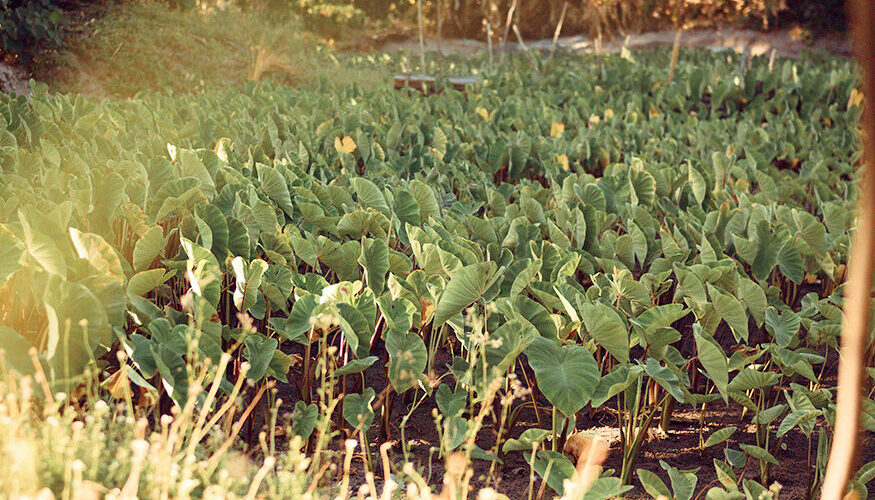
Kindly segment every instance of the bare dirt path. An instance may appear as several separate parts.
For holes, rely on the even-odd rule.
[[[847,57],[851,55],[850,45],[848,40],[838,35],[833,35],[805,40],[791,30],[783,30],[766,33],[751,30],[729,29],[696,29],[683,32],[681,46],[687,48],[708,48],[714,50],[732,50],[740,53],[747,44],[751,55],[762,55],[769,54],[773,48],[777,56],[790,57],[798,57],[804,50],[821,50]],[[675,31],[664,30],[631,35],[603,43],[604,52],[618,52],[624,45],[631,50],[636,50],[673,45]],[[446,39],[440,45],[440,51],[446,55],[471,55],[477,52],[487,50],[486,42],[469,39]],[[561,37],[558,41],[558,48],[578,52],[592,52],[595,48],[594,40],[579,35],[575,36]],[[415,51],[419,49],[419,40],[414,37],[408,40],[391,42],[382,46],[381,51]],[[551,50],[552,39],[528,41],[524,42],[528,48],[536,50]],[[430,38],[425,41],[426,51],[438,51],[437,39]],[[507,50],[519,50],[520,46],[516,43],[508,43]]]

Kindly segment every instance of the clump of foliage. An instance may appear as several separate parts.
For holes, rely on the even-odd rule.
[[[377,17],[371,18],[354,2],[346,0],[236,0],[235,4],[245,10],[259,11],[273,18],[285,19],[292,15],[298,17],[307,30],[321,36],[330,37],[342,37],[350,35],[352,31],[365,27],[365,22],[375,22],[388,13],[377,5],[369,5],[369,13],[375,13]]]
[[[347,30],[357,30],[364,27],[367,19],[362,10],[348,2],[317,0],[305,0],[298,2],[292,2],[308,29],[329,36],[337,37],[350,32]]]
[[[63,11],[58,7],[58,0],[0,0],[0,57],[18,58],[28,62],[40,50],[56,48],[60,46],[64,19]]]
[[[798,23],[814,31],[843,32],[847,30],[848,22],[847,18],[848,12],[847,2],[843,0],[801,0],[787,3],[786,13],[782,17],[783,23]]]
[[[563,0],[480,0],[461,2],[422,1],[430,22],[434,23],[439,5],[443,18],[442,29],[445,35],[468,37],[482,37],[486,35],[485,21],[490,22],[495,36],[501,36],[509,15],[525,37],[551,38],[564,10],[563,33],[581,33],[594,38],[598,36],[611,37],[627,33],[679,27],[684,24],[712,27],[716,25],[731,23],[746,23],[766,29],[776,20],[783,17],[790,3],[767,0],[717,1],[703,0],[587,0],[580,2],[567,2]],[[817,2],[798,2],[812,4]]]
[[[772,481],[790,435],[808,442],[811,473],[800,486],[816,497],[834,417],[834,391],[825,375],[838,355],[843,281],[853,220],[860,102],[855,73],[847,60],[779,61],[775,69],[758,57],[739,75],[738,55],[685,51],[670,82],[668,51],[654,51],[641,64],[628,54],[593,57],[562,55],[543,60],[514,57],[490,72],[486,57],[446,62],[458,70],[483,74],[485,81],[463,94],[441,84],[424,96],[411,91],[328,85],[297,89],[266,81],[194,94],[142,93],[124,101],[50,94],[38,84],[29,100],[0,95],[0,345],[7,352],[10,372],[45,379],[50,393],[63,392],[75,406],[95,380],[133,414],[209,414],[237,401],[242,384],[254,386],[239,401],[240,416],[280,383],[293,397],[285,405],[293,430],[310,451],[337,448],[344,437],[385,443],[410,461],[410,415],[432,406],[442,459],[461,453],[460,486],[467,488],[469,460],[500,468],[511,453],[521,455],[546,487],[561,495],[573,490],[576,463],[562,453],[574,435],[605,418],[619,431],[617,470],[597,472],[593,488],[610,498],[640,484],[650,495],[686,499],[706,487],[706,498],[773,498]],[[671,484],[637,465],[654,427],[671,434],[672,415],[680,408],[699,411],[701,448],[720,483],[698,484],[696,471],[679,470],[668,461],[661,467]],[[409,63],[402,55],[326,59],[326,69],[404,70]],[[735,427],[708,428],[706,414],[729,408],[741,416]],[[276,426],[268,420],[263,435],[250,431],[249,444],[269,443]],[[415,475],[383,458],[383,477],[395,471],[416,485]],[[865,399],[863,426],[875,430],[875,401]],[[873,469],[868,464],[854,480],[862,498]],[[376,473],[374,450],[364,448],[362,466]],[[222,402],[217,410],[198,388],[209,385]],[[522,411],[534,412],[538,424],[520,429]],[[476,438],[488,422],[496,432],[486,441]],[[200,486],[213,476],[191,476]]]

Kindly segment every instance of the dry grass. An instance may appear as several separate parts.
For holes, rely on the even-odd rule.
[[[304,30],[296,18],[290,16],[269,18],[259,12],[243,12],[235,8],[183,11],[169,9],[157,3],[117,3],[100,17],[81,23],[67,50],[55,55],[51,65],[53,74],[45,75],[55,90],[66,92],[85,92],[90,94],[128,96],[144,90],[190,92],[239,84],[252,79],[272,78],[290,84],[300,84],[311,78],[312,55],[319,43],[318,39]]]
[[[272,384],[262,384],[248,403],[244,402],[246,362],[228,398],[219,393],[220,378],[214,374],[224,372],[232,357],[223,355],[217,367],[203,365],[190,385],[188,403],[165,414],[144,414],[126,394],[111,407],[109,393],[94,380],[79,387],[74,395],[53,394],[40,367],[35,350],[30,353],[37,375],[21,377],[9,371],[0,352],[0,437],[0,498],[68,500],[158,498],[256,499],[303,498],[313,499],[384,498],[459,500],[468,498],[508,500],[491,488],[472,491],[471,441],[464,452],[447,452],[443,484],[435,492],[411,462],[395,466],[388,453],[393,443],[384,443],[379,450],[379,466],[366,473],[365,483],[357,489],[351,487],[351,463],[365,458],[359,442],[348,438],[336,452],[328,448],[331,421],[330,417],[340,399],[324,393],[314,436],[308,442],[293,434],[292,427],[276,421],[277,411],[270,410],[267,425],[275,430],[259,434],[260,447],[246,451],[240,448],[236,437]],[[576,473],[567,483],[565,500],[579,500],[599,475],[608,450],[605,440],[577,433],[569,441],[565,451],[576,463]],[[488,412],[502,380],[496,379],[474,420],[474,437]],[[545,498],[545,483],[541,480],[538,498]],[[533,473],[529,491],[537,484]],[[125,354],[119,353],[119,361],[125,364]]]

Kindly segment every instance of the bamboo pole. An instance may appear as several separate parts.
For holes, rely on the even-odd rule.
[[[853,26],[853,49],[862,69],[862,84],[865,97],[862,120],[863,142],[863,157],[856,227],[849,263],[844,319],[841,340],[841,359],[838,371],[836,419],[832,445],[821,494],[821,500],[841,500],[845,495],[849,481],[854,473],[859,440],[861,402],[867,353],[871,346],[867,345],[869,335],[872,279],[875,268],[875,169],[875,95],[875,48],[871,43],[875,30],[875,0],[856,0],[851,2],[850,20]]]

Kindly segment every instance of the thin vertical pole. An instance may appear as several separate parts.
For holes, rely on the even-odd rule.
[[[437,11],[437,48],[439,53],[443,55],[442,48],[442,4],[441,0],[437,0],[437,5],[436,3]]]
[[[742,55],[741,56],[739,72],[741,77],[743,78],[745,73],[747,69],[750,49],[749,44],[745,43],[743,47]]]
[[[501,51],[500,58],[503,63],[507,39],[509,35],[515,12],[517,5],[518,0],[513,0],[512,4],[507,13],[506,23],[503,35],[500,41],[500,47]]]
[[[486,21],[487,36],[487,40],[489,56],[489,67],[491,71],[493,67],[493,34],[490,21]]]
[[[420,53],[421,69],[422,73],[426,73],[425,60],[425,53],[424,38],[423,29],[422,6],[422,0],[417,0],[417,13],[418,21],[419,39]]]
[[[675,36],[672,51],[668,82],[672,82],[678,59],[679,55],[679,51],[682,34],[682,29],[678,28]]]
[[[521,47],[521,48],[528,57],[536,73],[540,73],[538,66],[537,60],[525,44],[522,37],[517,25],[515,23],[513,26],[513,30]]]
[[[821,495],[821,500],[840,500],[844,497],[848,483],[854,472],[859,441],[861,398],[867,356],[871,364],[871,346],[867,345],[869,335],[872,279],[875,268],[875,166],[875,98],[875,49],[871,42],[875,33],[875,6],[872,0],[851,1],[851,20],[853,27],[853,48],[863,71],[862,83],[865,100],[862,117],[863,143],[863,160],[861,168],[861,187],[858,200],[857,222],[849,262],[843,325],[841,339],[841,359],[838,370],[835,427],[830,454]]]
[[[559,20],[555,29],[550,52],[550,57],[552,57],[557,47],[558,41],[561,31],[569,2],[566,0],[563,4]]]

